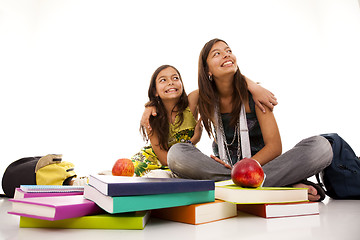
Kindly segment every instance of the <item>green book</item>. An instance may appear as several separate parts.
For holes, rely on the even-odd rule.
[[[162,194],[142,195],[128,196],[120,196],[114,197],[108,196],[103,194],[93,187],[87,184],[84,189],[84,197],[96,203],[100,207],[109,213],[119,213],[128,212],[149,210],[163,208],[174,207],[188,205],[198,203],[211,202],[215,201],[214,190],[207,191],[189,192],[176,193]]]
[[[72,229],[144,229],[150,215],[150,211],[142,211],[138,212],[134,212],[117,214],[103,214],[87,216],[79,217],[75,218],[52,221],[45,220],[32,218],[21,216],[19,226],[21,228],[49,228]]]
[[[308,201],[308,192],[306,188],[277,187],[269,187],[247,188],[243,188],[234,184],[220,186],[218,185],[215,186],[215,198],[225,201],[237,204],[253,204],[274,203],[297,202]]]

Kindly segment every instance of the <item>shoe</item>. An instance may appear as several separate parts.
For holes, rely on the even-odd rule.
[[[320,199],[316,201],[319,202],[320,202],[324,200],[326,195],[325,192],[325,191],[321,185],[322,184],[317,184],[307,180],[308,179],[303,179],[305,180],[300,181],[300,183],[304,183],[303,184],[312,186],[316,189],[318,194],[320,195]]]

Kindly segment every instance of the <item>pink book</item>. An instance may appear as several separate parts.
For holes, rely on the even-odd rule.
[[[105,212],[93,202],[84,198],[83,195],[71,195],[69,196],[41,197],[32,198],[14,199],[9,199],[12,203],[12,210],[7,213],[11,214],[33,218],[35,218],[53,221],[56,220],[66,219],[101,213]]]
[[[83,192],[26,192],[20,189],[21,188],[16,188],[15,190],[14,199],[28,198],[39,197],[50,197],[59,196],[78,195],[83,195]]]

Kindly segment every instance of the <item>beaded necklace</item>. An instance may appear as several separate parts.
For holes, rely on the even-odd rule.
[[[221,161],[222,160],[231,166],[233,166],[231,159],[230,153],[228,147],[233,144],[237,135],[238,143],[237,154],[238,158],[237,161],[239,161],[241,156],[244,158],[250,158],[251,156],[250,142],[249,137],[246,117],[244,104],[242,104],[239,119],[235,127],[233,139],[230,144],[227,143],[223,125],[219,109],[219,104],[216,104],[215,110],[216,132],[216,141],[218,145],[219,153]]]

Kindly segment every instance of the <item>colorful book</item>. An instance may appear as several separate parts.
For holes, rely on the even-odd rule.
[[[102,214],[79,217],[75,218],[52,221],[45,220],[25,217],[21,215],[19,226],[21,228],[50,228],[73,229],[143,229],[148,221],[150,215],[150,211],[143,211],[139,212],[135,212],[118,214]]]
[[[83,192],[84,188],[83,186],[79,186],[61,185],[20,185],[20,189],[25,192],[31,192],[35,193],[44,192]]]
[[[83,191],[67,192],[25,192],[20,189],[21,188],[16,188],[15,191],[14,195],[14,199],[28,198],[37,197],[50,197],[59,196],[78,195],[83,195]]]
[[[183,206],[168,208],[152,210],[152,216],[164,219],[196,225],[225,219],[237,216],[237,211],[236,204],[226,202],[219,200],[215,200],[214,202],[198,204],[194,204],[186,206]]]
[[[266,218],[293,217],[294,216],[319,215],[319,206],[318,202],[299,202],[297,203],[292,203],[270,204],[238,204],[237,206],[238,210],[244,212]]]
[[[94,187],[103,194],[109,196],[129,196],[138,195],[159,194],[163,194],[200,191],[207,191],[214,190],[215,186],[214,181],[210,180],[194,180],[190,179],[170,178],[151,178],[129,177],[120,176],[104,175],[90,175],[89,180],[89,185]]]
[[[12,210],[8,213],[27,217],[48,220],[52,221],[57,220],[79,217],[87,215],[103,213],[102,209],[100,208],[93,202],[84,198],[83,195],[75,195],[73,196],[67,196],[45,197],[30,198],[16,199],[9,199],[12,203]]]
[[[276,203],[293,202],[297,202],[308,201],[308,193],[306,188],[275,187],[269,187],[247,188],[243,188],[234,184],[230,184],[232,185],[218,186],[215,187],[215,198],[229,202],[237,204],[247,204]]]
[[[214,195],[214,190],[208,191],[189,192],[179,193],[155,194],[146,195],[124,196],[111,197],[103,194],[99,191],[93,187],[89,185],[85,185],[84,193],[84,197],[94,202],[103,209],[109,213],[117,213],[139,211],[156,209],[163,208],[180,206],[193,204],[197,203],[212,202],[215,200]]]

